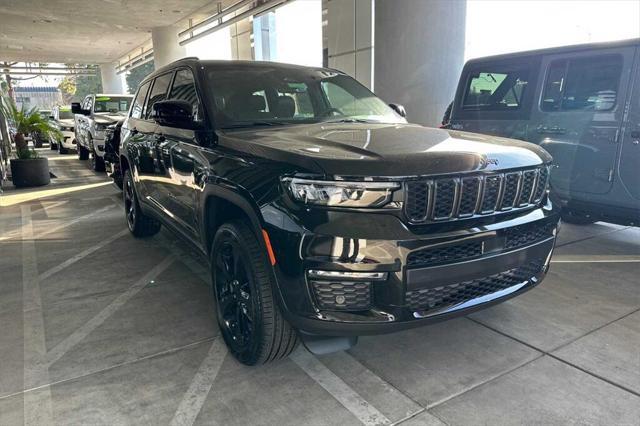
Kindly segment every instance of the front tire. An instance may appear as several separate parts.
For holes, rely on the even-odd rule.
[[[211,264],[213,293],[216,301],[216,312],[221,333],[231,353],[242,363],[246,365],[263,364],[286,357],[294,350],[298,342],[297,332],[284,319],[277,304],[275,294],[275,282],[264,251],[255,233],[242,221],[232,221],[221,226],[216,233],[211,250]]]
[[[89,157],[89,151],[84,147],[80,145],[79,144],[77,148],[78,150],[78,159],[82,161],[87,160]]]
[[[125,214],[129,231],[136,237],[141,238],[153,236],[160,231],[161,225],[157,220],[143,213],[140,207],[131,174],[128,169],[125,175],[123,195]]]
[[[93,171],[98,172],[104,172],[105,170],[105,165],[104,160],[103,158],[98,156],[94,151],[90,155],[90,164]]]

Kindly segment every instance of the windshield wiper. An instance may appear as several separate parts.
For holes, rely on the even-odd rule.
[[[277,126],[289,124],[284,122],[276,121],[250,121],[246,122],[240,122],[221,127],[221,129],[225,129],[244,128],[248,127],[269,126]]]
[[[380,121],[370,120],[355,118],[341,118],[343,119],[331,120],[327,120],[321,122],[323,123],[380,123]]]

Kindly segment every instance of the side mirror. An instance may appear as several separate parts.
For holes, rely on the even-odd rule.
[[[389,105],[395,112],[401,116],[401,117],[406,118],[406,112],[405,107],[399,104],[391,103]]]
[[[165,100],[154,103],[151,116],[158,124],[163,126],[183,128],[193,129],[195,125],[193,118],[192,106],[189,102],[182,100]]]
[[[71,112],[75,114],[90,115],[90,111],[82,109],[80,103],[75,102],[71,104]]]

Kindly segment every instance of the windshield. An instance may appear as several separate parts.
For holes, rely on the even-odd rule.
[[[59,110],[58,115],[59,113],[59,119],[72,119],[74,118],[74,114],[69,110]]]
[[[132,99],[131,97],[118,97],[100,96],[95,97],[94,112],[97,113],[121,113],[123,114],[128,112]]]
[[[266,65],[253,68],[238,66],[211,67],[207,72],[207,77],[214,96],[216,125],[221,128],[244,127],[262,125],[295,124],[341,121],[393,123],[406,123],[404,119],[362,85],[352,78],[334,71],[296,68],[292,69]]]

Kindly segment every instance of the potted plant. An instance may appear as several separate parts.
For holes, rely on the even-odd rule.
[[[10,158],[10,164],[12,179],[14,186],[19,187],[39,186],[48,184],[50,181],[48,162],[47,158],[39,157],[35,149],[30,149],[24,136],[37,132],[44,134],[50,133],[57,136],[60,132],[50,124],[48,120],[44,119],[38,112],[36,108],[28,109],[23,106],[19,110],[11,98],[3,98],[1,104],[3,114],[13,125],[15,129],[15,133],[13,137],[16,149],[15,154],[15,158]]]

